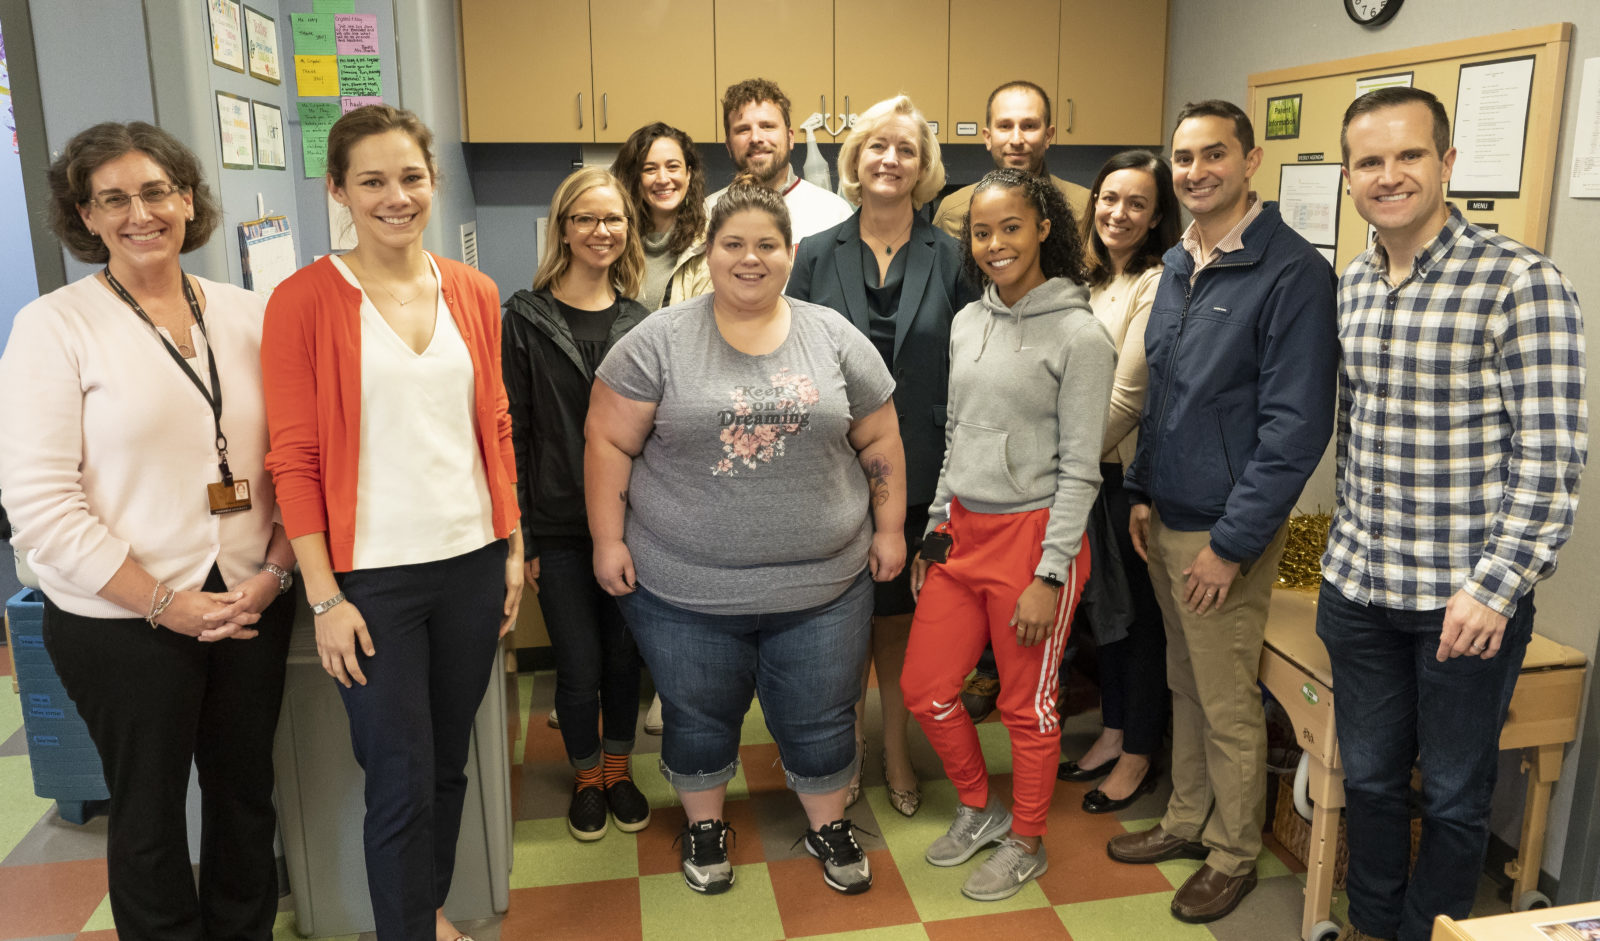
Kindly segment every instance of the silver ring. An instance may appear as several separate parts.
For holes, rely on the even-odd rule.
[[[1480,642],[1473,645],[1471,649],[1480,651],[1484,649],[1484,645]]]

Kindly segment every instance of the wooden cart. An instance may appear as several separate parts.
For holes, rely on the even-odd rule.
[[[1340,927],[1329,919],[1340,810],[1344,807],[1343,777],[1335,732],[1332,677],[1328,654],[1315,632],[1316,593],[1279,589],[1273,593],[1260,667],[1260,681],[1288,712],[1307,760],[1306,794],[1314,805],[1307,856],[1308,870],[1300,938],[1304,941],[1332,941]],[[1550,796],[1562,768],[1564,744],[1575,739],[1587,658],[1578,651],[1537,634],[1530,641],[1500,741],[1500,749],[1523,749],[1528,781],[1518,857],[1505,866],[1513,882],[1512,897],[1517,911],[1551,904],[1536,888],[1543,853]]]

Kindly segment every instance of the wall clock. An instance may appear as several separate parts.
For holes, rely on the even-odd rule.
[[[1363,26],[1378,26],[1387,22],[1395,16],[1401,7],[1403,0],[1343,0],[1345,11],[1352,21]]]

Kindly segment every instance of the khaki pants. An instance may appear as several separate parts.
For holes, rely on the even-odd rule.
[[[1281,527],[1264,553],[1241,567],[1221,608],[1199,616],[1185,607],[1186,568],[1209,542],[1208,531],[1186,532],[1166,528],[1152,509],[1148,548],[1150,577],[1163,614],[1167,638],[1167,672],[1173,708],[1172,795],[1161,825],[1165,831],[1186,840],[1199,840],[1211,850],[1206,863],[1227,876],[1239,875],[1253,866],[1262,846],[1266,776],[1266,741],[1262,700],[1257,681],[1266,618],[1288,528]]]

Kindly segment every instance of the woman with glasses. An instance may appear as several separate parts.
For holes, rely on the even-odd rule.
[[[205,244],[222,217],[193,153],[161,128],[135,122],[98,124],[70,139],[49,170],[51,228],[74,257],[102,268],[29,304],[17,315],[0,367],[0,484],[18,548],[26,550],[44,591],[44,642],[63,685],[88,727],[110,791],[107,869],[111,914],[123,939],[270,938],[277,905],[271,753],[283,685],[291,605],[282,599],[294,560],[284,529],[273,522],[274,489],[263,463],[267,445],[259,355],[264,302],[256,294],[183,272],[179,256]],[[198,892],[190,862],[184,806],[192,762],[200,770],[202,833]]]
[[[639,235],[644,255],[644,273],[635,297],[651,312],[712,291],[706,263],[704,233],[706,223],[704,171],[700,157],[689,134],[664,123],[656,122],[637,129],[622,145],[610,171],[625,187],[640,227]]]
[[[500,638],[514,625],[524,579],[511,435],[500,365],[499,292],[492,281],[468,266],[426,253],[421,246],[437,179],[430,131],[409,111],[378,104],[351,110],[328,132],[326,185],[331,198],[350,209],[358,244],[344,256],[326,256],[279,284],[268,305],[261,352],[272,447],[268,462],[314,616],[318,651],[346,706],[356,759],[365,772],[364,856],[377,936],[384,941],[452,941],[463,937],[441,911],[453,878],[472,725],[488,685]]]
[[[587,167],[572,174],[558,188],[550,204],[552,224],[531,290],[520,290],[506,302],[503,323],[504,376],[510,404],[524,534],[526,581],[537,594],[556,660],[555,702],[567,756],[576,772],[568,815],[568,832],[582,842],[604,837],[609,817],[620,831],[638,831],[649,825],[650,805],[631,779],[630,757],[634,744],[641,670],[638,651],[615,600],[595,583],[583,485],[584,429],[596,369],[612,345],[650,313],[634,299],[645,264],[633,213],[620,182],[604,169]]]

